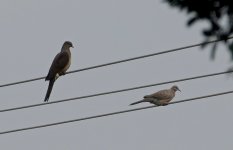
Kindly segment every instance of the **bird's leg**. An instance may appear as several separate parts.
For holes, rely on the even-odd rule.
[[[156,106],[161,106],[155,103],[152,103]]]
[[[66,74],[65,72],[58,73],[60,74],[58,75],[62,76]]]
[[[165,102],[161,104],[161,106],[165,106],[169,104],[169,102]]]

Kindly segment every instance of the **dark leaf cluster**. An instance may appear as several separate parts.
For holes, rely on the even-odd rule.
[[[233,60],[233,43],[227,42],[227,38],[233,33],[233,0],[200,0],[202,1],[196,0],[163,0],[171,6],[187,12],[191,16],[187,22],[187,26],[191,26],[196,23],[196,22],[205,20],[209,23],[209,27],[202,30],[202,32],[207,41],[208,39],[213,38],[223,39],[229,50]],[[218,45],[214,43],[212,52],[211,57],[214,58],[217,46]]]

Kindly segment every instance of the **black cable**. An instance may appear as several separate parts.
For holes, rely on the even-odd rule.
[[[99,68],[116,64],[122,63],[139,59],[150,57],[163,54],[179,51],[186,49],[192,48],[195,47],[200,46],[217,42],[222,41],[224,40],[222,39],[216,39],[218,40],[214,40],[206,42],[205,42],[194,44],[191,45],[178,48],[167,50],[159,52],[146,55],[135,57],[130,58],[117,61],[112,62],[99,65],[89,67],[80,69],[67,72],[66,74],[74,73],[89,70]],[[45,77],[40,77],[26,80],[15,82],[4,84],[0,85],[0,87],[4,87],[9,86],[20,84],[34,81],[43,79],[46,77],[44,76]],[[230,37],[226,40],[232,39],[233,37]]]
[[[80,118],[71,120],[64,121],[53,123],[41,125],[28,127],[24,128],[17,129],[5,131],[0,132],[0,134],[7,134],[17,132],[29,130],[40,128],[48,127],[50,126],[54,126],[62,124],[66,124],[69,123],[82,121],[87,120],[98,118],[109,116],[120,114],[136,111],[146,109],[157,107],[159,107],[154,105],[152,106],[144,107],[131,109],[120,111],[109,113],[98,115],[87,117]],[[233,93],[233,91],[229,91],[225,92],[219,93],[208,95],[192,98],[182,100],[169,103],[169,105],[174,104],[186,102],[190,101],[194,101],[194,100],[207,98],[212,97],[228,94]]]
[[[221,72],[209,74],[197,76],[186,78],[180,79],[169,81],[158,83],[152,84],[141,86],[140,86],[129,88],[118,90],[106,92],[100,93],[89,95],[77,97],[71,98],[60,100],[45,103],[41,103],[29,105],[17,107],[4,109],[0,110],[0,112],[4,112],[17,110],[29,108],[36,107],[44,105],[59,103],[64,102],[76,100],[81,99],[94,97],[99,96],[111,94],[123,92],[128,91],[144,88],[155,86],[167,84],[178,82],[182,82],[184,81],[197,79],[202,78],[214,76],[220,75],[228,73],[232,73],[233,71],[233,70],[229,71]]]

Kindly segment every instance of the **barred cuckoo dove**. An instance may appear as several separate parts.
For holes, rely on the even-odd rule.
[[[65,41],[63,45],[60,52],[56,55],[52,63],[47,76],[46,75],[45,81],[49,80],[49,85],[47,91],[44,101],[45,102],[47,102],[49,100],[50,94],[51,94],[54,83],[59,76],[64,75],[70,66],[71,62],[71,56],[70,47],[73,47],[73,44],[69,41]]]
[[[175,93],[176,91],[180,91],[180,88],[179,90],[178,86],[175,85],[173,86],[169,89],[161,90],[157,92],[150,95],[148,95],[144,96],[144,99],[133,103],[129,105],[133,105],[144,102],[148,102],[154,104],[158,106],[163,106],[168,105],[169,102],[175,97]]]

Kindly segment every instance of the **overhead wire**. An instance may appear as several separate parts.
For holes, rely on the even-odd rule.
[[[229,37],[226,39],[221,39],[213,40],[205,42],[203,42],[186,46],[181,47],[168,50],[163,51],[150,54],[130,58],[117,61],[115,61],[98,65],[93,66],[80,69],[71,71],[69,71],[65,74],[68,74],[80,72],[93,69],[104,67],[116,64],[118,64],[126,62],[140,59],[154,56],[169,53],[179,51],[186,49],[192,48],[195,47],[209,44],[226,40],[232,39],[233,37]],[[42,77],[34,78],[26,80],[25,80],[14,82],[3,84],[0,85],[0,87],[5,87],[14,85],[21,84],[34,81],[40,80],[45,78],[45,76]]]
[[[34,126],[22,128],[10,130],[0,132],[0,135],[23,131],[36,129],[41,128],[42,128],[64,124],[75,122],[79,122],[81,121],[88,120],[92,119],[105,117],[110,116],[126,113],[136,111],[152,108],[159,107],[155,105],[152,106],[144,107],[143,107],[131,109],[120,111],[110,113],[100,114],[102,115],[97,115],[86,117],[70,120],[69,120],[58,122],[46,124]],[[224,92],[212,94],[198,97],[191,98],[178,101],[175,101],[168,104],[169,105],[181,103],[186,102],[193,101],[195,100],[208,98],[217,96],[229,94],[233,93],[233,91],[226,91],[228,92]]]
[[[223,74],[232,73],[233,71],[232,69],[231,71],[227,71],[215,73],[208,74],[196,76],[180,79],[168,81],[152,84],[151,84],[140,86],[129,88],[128,88],[117,90],[106,92],[98,93],[84,96],[76,97],[65,99],[54,101],[49,102],[45,103],[41,103],[28,105],[17,107],[2,109],[1,108],[0,112],[6,112],[11,111],[24,109],[29,108],[41,106],[46,105],[58,103],[71,101],[76,100],[88,98],[111,94],[123,92],[134,90],[145,88],[151,87],[154,86],[163,85],[165,84],[176,83],[191,80],[203,78],[214,76],[222,75]]]

